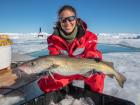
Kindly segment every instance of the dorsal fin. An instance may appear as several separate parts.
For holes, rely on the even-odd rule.
[[[114,68],[114,66],[113,62],[105,61],[102,62],[109,66],[113,68]]]

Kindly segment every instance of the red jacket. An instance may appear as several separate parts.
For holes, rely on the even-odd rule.
[[[71,44],[66,41],[58,35],[54,34],[48,37],[47,42],[48,40],[48,46],[49,54],[52,55],[67,55],[71,57],[91,58],[100,58],[102,61],[102,55],[100,51],[96,49],[97,45],[97,36],[91,32],[89,31],[84,31],[84,34],[76,37],[72,43]],[[102,93],[104,85],[104,81],[105,75],[103,74],[95,74],[92,76],[88,78],[82,76],[82,75],[64,76],[58,74],[54,74],[55,80],[55,82],[50,76],[46,76],[40,79],[38,83],[40,87],[44,92],[48,92],[59,89],[60,88],[65,86],[71,82],[76,79],[81,79],[85,81],[85,83],[89,85],[92,91],[96,91],[97,92]],[[83,49],[83,50],[80,54],[76,55],[75,56],[74,51],[78,48]],[[86,27],[86,23],[84,27],[85,29]]]

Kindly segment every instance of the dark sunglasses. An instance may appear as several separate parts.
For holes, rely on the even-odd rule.
[[[59,18],[60,22],[64,23],[68,20],[70,22],[75,20],[76,18],[76,16],[72,16],[64,18]]]

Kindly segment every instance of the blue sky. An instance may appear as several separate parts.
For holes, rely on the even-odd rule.
[[[40,26],[41,28],[42,26],[42,31],[50,33],[54,32],[53,31],[53,27],[55,23],[57,20],[57,12],[59,8],[65,4],[73,5],[76,9],[78,14],[78,17],[82,18],[88,24],[88,28],[93,32],[97,33],[108,32],[123,32],[140,33],[140,0],[0,0],[0,32],[21,32],[25,33],[30,32],[38,32]]]

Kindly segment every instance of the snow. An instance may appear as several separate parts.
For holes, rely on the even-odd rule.
[[[67,95],[66,94],[65,98],[58,103],[57,104],[52,101],[51,103],[50,101],[50,105],[95,105],[94,101],[89,97],[76,99],[71,96]]]
[[[0,35],[8,35],[13,42],[14,44],[12,46],[13,50],[11,50],[15,53],[19,53],[22,54],[29,53],[45,49],[47,49],[47,43],[46,45],[47,41],[46,42],[47,37],[51,34],[45,33],[43,31],[43,35],[45,36],[41,37],[38,37],[38,33],[0,33]]]
[[[114,64],[115,69],[121,73],[126,76],[127,80],[123,88],[120,88],[117,83],[115,79],[112,79],[106,76],[105,82],[104,93],[110,95],[128,100],[133,102],[137,105],[140,105],[140,81],[140,75],[139,77],[140,72],[139,67],[140,69],[140,52],[118,52],[116,53],[109,53],[103,54],[103,59],[108,61],[112,61]],[[13,48],[13,52],[15,53],[26,54],[36,51],[42,50],[43,49],[47,49],[47,47],[46,38],[47,38],[49,34],[46,34],[46,36],[42,38],[37,37],[37,34],[33,33],[23,34],[17,34],[19,33],[14,34],[10,33],[9,35],[14,42]],[[100,43],[119,45],[130,47],[138,48],[139,50],[140,46],[140,38],[138,38],[140,35],[140,34],[126,33],[112,33],[114,34],[108,33],[102,33],[98,35],[99,44]]]
[[[124,46],[131,47],[140,48],[140,44],[139,46],[140,40],[140,34],[130,34],[126,33],[125,35],[125,33],[115,34],[107,34],[103,33],[98,35],[98,39],[99,43],[115,44],[118,44]]]
[[[140,71],[140,52],[118,52],[116,53],[111,53],[103,54],[103,59],[109,61],[113,62],[114,64],[115,69],[121,73],[126,76],[127,80],[123,88],[120,88],[117,83],[117,82],[110,78],[106,77],[105,82],[104,93],[110,95],[121,98],[134,102],[136,105],[140,105],[140,81],[140,75],[139,77]],[[121,33],[117,34],[101,33],[103,34],[99,34],[98,37],[99,43],[112,44],[136,48],[140,49],[140,38],[138,38],[140,35],[140,34]]]
[[[19,96],[15,96],[5,97],[1,95],[0,96],[0,105],[13,105],[17,102],[21,100],[23,100],[23,98]]]
[[[126,83],[125,83],[123,88],[120,88],[117,83],[117,82],[113,80],[115,79],[111,79],[107,77],[105,81],[105,84],[104,93],[107,94],[117,97],[132,101],[133,102],[138,104],[135,105],[140,105],[140,90],[139,92],[140,88],[140,78],[139,76],[140,72],[139,67],[140,69],[140,52],[132,52],[130,53],[113,53],[105,54],[103,55],[105,60],[110,61],[112,61],[114,64],[115,69],[124,75],[127,79]]]

